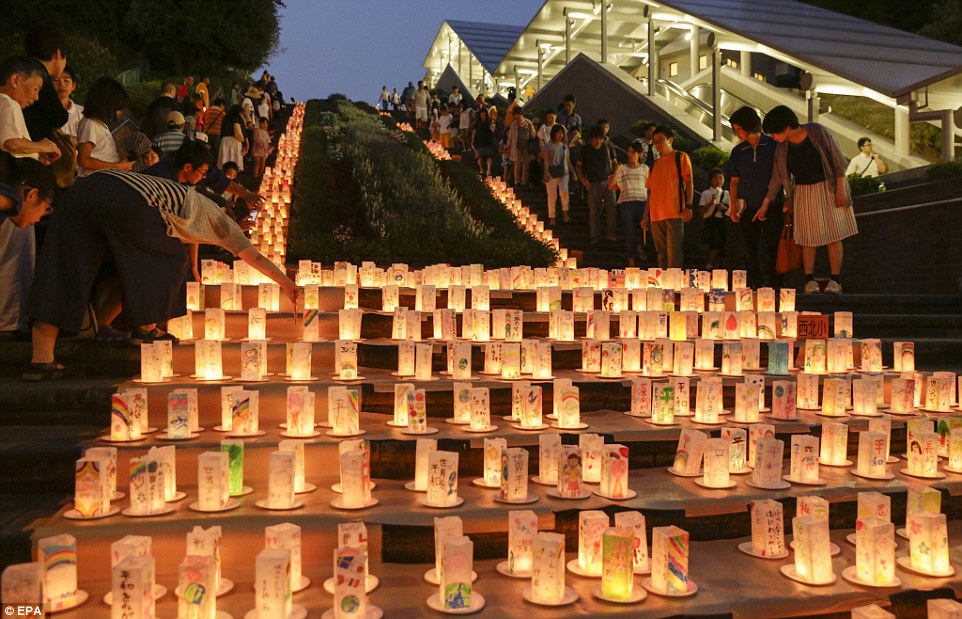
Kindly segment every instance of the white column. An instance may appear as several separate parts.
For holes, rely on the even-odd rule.
[[[742,50],[740,53],[739,67],[741,75],[748,77],[751,77],[752,73],[751,68],[751,57],[752,55],[750,51]]]
[[[609,2],[607,0],[603,0],[600,15],[601,22],[600,27],[601,34],[600,51],[601,58],[600,62],[603,64],[607,64],[607,15]]]
[[[910,132],[909,111],[907,106],[901,105],[897,105],[894,109],[895,145],[896,152],[901,156],[910,156]]]
[[[807,122],[817,122],[819,115],[820,98],[816,90],[811,90],[807,92],[808,118]]]
[[[658,56],[655,31],[655,24],[653,19],[649,18],[647,31],[648,37],[648,95],[653,97],[656,93],[656,82],[658,78]]]
[[[459,38],[458,43],[458,53],[457,57],[458,65],[458,72],[459,78],[463,80],[463,68],[462,55],[463,43]]]
[[[711,53],[712,71],[712,115],[713,119],[712,128],[713,141],[717,143],[722,140],[722,119],[720,98],[721,94],[721,51],[716,44],[713,44]]]
[[[954,144],[955,138],[953,110],[949,109],[941,110],[942,146],[942,159],[945,161],[953,161],[954,157]]]
[[[699,50],[700,52],[699,29],[697,26],[692,26],[690,44],[690,72],[689,79],[693,78],[699,72]]]
[[[565,23],[565,33],[564,37],[565,43],[565,63],[566,67],[570,63],[571,39],[571,29],[573,25],[573,21],[567,14],[567,7],[563,11]]]
[[[537,77],[537,87],[540,92],[542,85],[543,66],[545,53],[545,49],[541,47],[540,42],[537,42],[538,48],[538,54]]]

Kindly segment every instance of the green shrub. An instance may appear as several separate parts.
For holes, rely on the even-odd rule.
[[[346,101],[330,100],[308,104],[306,117],[310,122],[303,132],[300,158],[295,173],[292,222],[289,239],[291,259],[374,261],[379,263],[404,262],[416,267],[441,262],[456,264],[483,263],[494,267],[524,263],[545,267],[556,259],[553,250],[524,233],[463,164],[448,161],[464,170],[438,164],[417,138],[401,132],[373,113]]]
[[[950,162],[939,162],[931,164],[925,171],[924,177],[927,182],[931,182],[935,181],[962,177],[962,159],[958,159]]]
[[[724,169],[729,157],[729,152],[725,151],[713,146],[706,146],[695,149],[691,155],[693,163],[704,170],[710,170],[714,168],[719,168]]]
[[[847,177],[849,182],[852,196],[858,196],[876,193],[880,191],[881,182],[878,178],[862,176],[858,174],[852,174]]]
[[[642,119],[635,122],[630,128],[630,132],[639,137],[644,137],[643,129],[645,125],[646,125],[653,121],[646,119]]]

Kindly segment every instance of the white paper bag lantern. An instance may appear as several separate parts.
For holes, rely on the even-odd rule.
[[[729,468],[729,441],[723,438],[712,438],[707,441],[704,457],[704,475],[701,483],[708,488],[726,488],[730,485]]]
[[[543,425],[543,392],[540,386],[527,387],[524,399],[524,404],[521,413],[521,426],[527,428],[541,428]]]
[[[774,488],[780,485],[784,448],[784,442],[780,440],[763,438],[757,441],[752,478],[752,483],[761,488]]]
[[[603,378],[617,378],[622,376],[623,350],[622,345],[618,342],[603,342],[601,345],[601,356],[600,373]]]
[[[558,479],[557,491],[560,496],[570,498],[582,497],[587,495],[583,485],[582,466],[582,451],[580,447],[569,445],[562,445],[559,452]]]
[[[911,378],[893,378],[890,383],[891,389],[890,402],[892,414],[908,414],[913,412],[915,408],[914,396],[915,388],[915,381]]]
[[[769,499],[751,501],[750,505],[752,528],[751,548],[754,555],[769,558],[777,558],[785,555],[786,551],[784,539],[784,520],[783,507],[780,502]]]
[[[829,466],[843,466],[850,464],[847,460],[848,426],[842,422],[822,422],[820,448],[820,463]]]
[[[539,437],[539,471],[538,480],[541,484],[557,486],[559,473],[559,460],[561,452],[560,434],[541,434]]]
[[[696,405],[694,418],[696,422],[714,425],[719,422],[719,416],[723,411],[722,383],[702,380],[699,384],[696,396]]]
[[[439,572],[439,595],[444,609],[456,611],[471,608],[473,589],[472,583],[473,577],[473,544],[468,537],[462,535],[446,537],[442,542],[442,568]]]
[[[605,512],[597,510],[586,510],[579,513],[579,532],[577,565],[581,573],[588,576],[599,577],[602,573],[602,537],[605,531],[609,526],[609,517]]]
[[[163,366],[163,360],[161,354],[161,349],[153,343],[141,343],[141,375],[140,380],[144,383],[158,383],[162,382],[164,377]]]
[[[75,473],[74,509],[79,516],[85,518],[92,518],[106,515],[110,510],[110,502],[112,494],[110,487],[110,459],[88,456],[76,460]]]
[[[158,461],[148,456],[140,458],[131,458],[129,462],[130,494],[130,501],[129,514],[139,516],[144,516],[160,512],[164,507],[164,497],[163,474]]]
[[[290,562],[289,579],[291,591],[298,591],[303,588],[302,577],[301,527],[290,523],[281,524],[265,527],[265,548],[279,548],[286,549],[290,554]]]
[[[658,425],[672,425],[676,422],[674,421],[675,403],[675,388],[673,384],[665,384],[659,383],[653,385],[652,398],[652,412],[651,423]]]
[[[225,338],[225,313],[223,309],[217,308],[209,308],[205,310],[205,340],[223,341]]]
[[[760,420],[759,411],[759,388],[757,384],[741,383],[735,384],[735,421],[742,423],[756,423]]]
[[[939,476],[938,465],[938,447],[939,437],[935,432],[917,432],[909,439],[908,466],[908,474],[921,477],[935,478]]]
[[[603,533],[602,544],[602,563],[601,594],[604,598],[622,601],[628,601],[632,598],[634,590],[633,548],[634,544],[634,536],[632,530],[617,528],[609,528]]]
[[[687,428],[683,428],[680,433],[673,462],[672,471],[678,475],[687,476],[693,476],[697,475],[702,465],[709,437],[705,433]]]
[[[60,609],[71,604],[76,599],[78,582],[77,575],[77,546],[75,537],[66,533],[58,535],[42,538],[37,541],[36,554],[38,560],[43,568],[43,601],[53,609]]]
[[[903,342],[895,341],[893,347],[894,347],[893,360],[893,371],[898,372],[915,372],[915,342]]]
[[[559,389],[557,381],[555,382],[555,414],[558,420],[557,424],[559,428],[572,429],[578,429],[581,425],[581,418],[580,391],[578,387],[566,385]]]
[[[639,511],[622,511],[614,514],[614,527],[631,531],[633,535],[633,547],[632,551],[634,574],[649,573],[650,567],[645,518]]]
[[[889,522],[869,517],[856,519],[856,572],[858,580],[877,586],[883,586],[896,584],[895,571],[895,553],[894,526]]]
[[[470,426],[473,431],[486,431],[491,427],[490,418],[490,393],[488,388],[471,388],[470,421]]]
[[[859,432],[859,440],[857,466],[857,471],[860,476],[879,479],[887,478],[888,474],[886,467],[887,459],[886,447],[887,441],[885,433],[869,431]]]
[[[579,444],[582,454],[582,476],[584,481],[588,483],[600,483],[601,479],[601,465],[603,456],[604,444],[604,439],[603,435],[586,433],[579,436]]]
[[[339,453],[340,477],[342,491],[341,498],[343,506],[348,509],[358,509],[368,506],[372,503],[370,473],[365,452],[361,450],[352,450]]]
[[[228,476],[229,466],[228,454],[224,452],[204,452],[198,456],[198,486],[199,508],[208,511],[217,511],[226,506],[229,496]]]
[[[650,417],[652,409],[652,386],[651,379],[646,377],[633,378],[631,382],[631,394],[630,409],[629,413],[633,416]]]
[[[454,452],[437,451],[428,454],[429,469],[428,482],[425,499],[428,504],[435,507],[452,507],[460,503],[458,495],[458,454]]]
[[[565,539],[562,534],[543,532],[539,532],[533,538],[533,557],[531,591],[531,598],[533,602],[547,605],[558,605],[565,596],[565,568],[564,555]]]
[[[544,341],[537,341],[535,345],[535,354],[533,378],[540,379],[552,379],[552,346],[550,342]]]
[[[140,439],[142,433],[140,421],[132,416],[137,413],[133,405],[133,397],[123,393],[117,393],[111,395],[111,413],[110,438],[114,441],[131,441]]]
[[[689,535],[686,531],[674,526],[652,528],[652,548],[651,559],[652,563],[651,584],[652,590],[665,595],[687,594],[689,586]]]
[[[823,584],[833,581],[835,577],[832,569],[828,521],[811,516],[802,516],[793,518],[793,530],[795,558],[795,573],[799,580],[811,584]]]
[[[290,386],[287,390],[287,434],[291,436],[307,437],[313,435],[315,420],[315,394],[303,386]]]
[[[807,373],[799,373],[797,376],[797,383],[796,387],[797,397],[797,401],[796,405],[798,409],[807,410],[819,410],[819,386],[818,375]]]
[[[203,309],[204,289],[203,285],[199,282],[187,282],[187,286],[186,305],[189,310],[198,311]]]
[[[483,468],[485,485],[489,487],[500,487],[502,480],[502,453],[507,447],[507,443],[505,439],[501,438],[485,438],[483,443],[484,453]]]
[[[825,340],[807,339],[805,343],[804,372],[810,374],[825,374],[827,370],[827,350]]]
[[[503,448],[501,452],[500,499],[506,502],[525,502],[528,498],[528,452],[522,448]]]
[[[953,570],[949,561],[949,550],[946,518],[944,514],[923,511],[919,511],[910,515],[907,522],[907,526],[910,542],[910,558],[911,566],[914,570],[933,575],[949,575]]]
[[[332,427],[332,434],[336,436],[348,436],[360,434],[360,423],[359,419],[360,405],[360,389],[341,387],[330,387],[328,391],[328,419]]]
[[[618,444],[608,444],[603,446],[602,455],[600,483],[599,493],[604,496],[616,499],[629,498],[635,494],[629,487],[629,454],[628,447]]]
[[[340,546],[333,551],[334,571],[334,619],[350,619],[367,616],[369,609],[364,571],[367,560],[367,552],[362,548],[354,546]]]
[[[131,556],[124,559],[118,564],[112,567],[112,602],[111,616],[115,619],[153,619],[155,608],[154,594],[155,570],[155,561],[153,557],[147,556],[135,557]]]
[[[809,435],[793,435],[791,439],[790,468],[790,477],[791,481],[807,484],[816,484],[821,482],[819,475],[819,438]]]

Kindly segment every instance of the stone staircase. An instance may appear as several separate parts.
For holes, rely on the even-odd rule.
[[[285,393],[290,383],[276,378],[249,387],[261,391],[260,425],[268,435],[246,440],[245,483],[255,489],[238,510],[221,514],[201,514],[186,508],[196,496],[197,454],[217,448],[224,435],[210,430],[220,422],[220,383],[199,383],[188,378],[195,367],[191,342],[175,346],[173,381],[148,387],[151,425],[164,426],[167,393],[180,385],[198,388],[202,433],[197,440],[178,444],[178,487],[189,495],[170,516],[132,519],[119,515],[99,521],[77,522],[62,518],[72,492],[72,466],[83,445],[97,444],[108,423],[110,394],[119,388],[141,386],[128,380],[139,371],[139,350],[132,345],[103,345],[81,339],[62,342],[58,355],[69,367],[85,372],[85,378],[41,385],[20,384],[13,376],[29,351],[27,343],[0,347],[4,405],[0,416],[3,523],[0,529],[0,561],[4,565],[29,560],[30,540],[66,531],[77,537],[81,584],[95,599],[62,617],[106,618],[110,611],[96,601],[109,588],[108,544],[126,534],[153,535],[158,581],[172,588],[184,549],[184,535],[194,526],[223,525],[225,575],[238,582],[237,591],[219,600],[219,607],[239,617],[251,607],[254,557],[263,546],[263,527],[289,521],[303,527],[304,571],[315,583],[294,599],[317,617],[332,601],[318,586],[329,575],[336,523],[363,518],[369,529],[373,573],[382,576],[382,586],[371,597],[391,617],[424,616],[423,600],[435,590],[419,580],[433,559],[433,517],[458,514],[474,544],[479,589],[490,601],[484,617],[568,617],[568,611],[530,608],[519,603],[522,583],[497,575],[493,566],[505,556],[508,509],[533,509],[539,516],[539,529],[566,533],[569,553],[577,549],[578,514],[585,509],[642,509],[650,527],[675,524],[692,534],[692,575],[704,592],[686,601],[650,598],[640,606],[619,608],[600,604],[589,595],[591,581],[568,575],[568,582],[582,593],[577,613],[586,616],[786,616],[785,611],[833,618],[838,610],[869,602],[891,603],[888,592],[837,584],[827,595],[835,608],[794,609],[800,588],[774,573],[776,566],[739,554],[733,547],[751,532],[746,506],[752,499],[775,498],[783,502],[789,520],[799,496],[815,493],[831,500],[833,537],[844,550],[835,572],[854,561],[854,551],[839,538],[854,525],[856,492],[873,489],[891,495],[893,520],[902,522],[908,478],[886,482],[859,481],[842,469],[822,468],[829,485],[816,489],[799,486],[777,492],[755,490],[742,484],[731,492],[707,491],[664,471],[673,459],[679,429],[658,428],[620,414],[629,407],[629,381],[605,381],[580,373],[580,344],[554,343],[553,373],[572,378],[581,390],[581,407],[590,430],[629,447],[635,499],[620,503],[597,497],[574,503],[546,497],[542,486],[529,487],[541,498],[531,506],[511,506],[492,502],[493,491],[473,486],[471,480],[482,475],[483,435],[472,435],[444,422],[453,410],[449,380],[416,383],[427,390],[429,425],[439,428],[439,448],[459,453],[459,491],[466,505],[451,511],[422,508],[402,485],[413,478],[414,440],[385,425],[392,413],[398,345],[390,339],[391,317],[380,312],[380,291],[362,288],[359,301],[365,310],[358,356],[363,375],[361,424],[371,445],[371,468],[380,505],[360,512],[338,512],[328,506],[337,477],[337,440],[323,435],[305,441],[308,480],[318,486],[301,509],[280,513],[255,508],[253,502],[267,495],[267,459],[281,438],[277,425],[285,420]],[[855,334],[865,338],[900,328],[913,335],[912,325],[937,331],[937,321],[958,340],[959,323],[950,311],[959,298],[873,297],[869,295],[800,297],[799,309],[856,312]],[[326,388],[339,383],[330,378],[342,291],[322,288],[321,338],[331,338],[314,344],[312,373],[321,379],[307,385],[317,393],[317,419],[326,419]],[[515,429],[499,418],[510,410],[510,383],[485,377],[475,385],[491,388],[492,421],[509,444],[529,449],[531,475],[538,472],[538,435]],[[269,372],[284,368],[284,342],[299,338],[300,327],[284,305],[268,319]],[[492,306],[526,309],[525,336],[546,336],[546,315],[535,312],[534,292],[492,293]],[[246,312],[228,312],[227,337],[223,350],[225,374],[238,374],[241,339],[246,336]],[[962,476],[951,475],[945,480],[925,483],[941,490],[943,510],[953,520],[962,516]],[[777,422],[777,436],[788,442],[794,433],[819,433],[821,418],[805,412],[799,422]],[[161,442],[153,434],[141,442],[120,445],[120,490],[128,485],[124,463]],[[928,340],[919,341],[919,366],[936,370],[956,348],[928,357]],[[906,592],[930,588],[932,582],[962,589],[959,579],[933,581],[901,574]],[[904,421],[893,419],[892,453],[905,452]],[[848,453],[854,454],[863,420],[852,419]],[[434,376],[445,368],[443,346],[434,345]],[[724,379],[727,408],[733,407],[735,379]],[[158,606],[159,616],[174,616],[170,593]],[[207,307],[220,303],[217,287],[207,287]],[[544,383],[544,411],[552,406],[551,383]],[[577,445],[579,432],[563,431],[562,442]],[[962,523],[950,524],[950,541],[961,539]],[[483,351],[474,345],[473,368],[483,367]],[[401,304],[414,308],[413,290],[403,290]],[[194,333],[203,332],[203,313],[195,313]],[[962,562],[958,541],[952,545],[953,562]],[[430,317],[424,317],[423,336],[433,334]],[[583,316],[577,323],[576,336],[584,336]],[[245,307],[251,307],[252,289],[246,288]],[[571,295],[565,293],[562,304],[570,309]],[[437,307],[447,304],[442,290]]]

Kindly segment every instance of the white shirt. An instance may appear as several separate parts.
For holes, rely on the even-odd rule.
[[[546,144],[551,141],[550,135],[552,127],[545,122],[539,128],[537,133],[537,137],[539,144],[539,150],[543,150]]]
[[[703,209],[703,217],[706,219],[713,218],[725,218],[725,207],[728,207],[730,202],[728,191],[721,188],[722,187],[714,188],[710,187],[702,192],[699,205],[702,207],[712,207]],[[718,198],[718,206],[715,206],[715,201],[716,195]]]
[[[853,174],[860,174],[864,177],[877,177],[879,173],[877,164],[877,160],[873,157],[860,152],[850,162],[846,172],[846,176]]]
[[[88,118],[83,118],[79,125],[77,141],[78,147],[82,144],[89,142],[94,144],[90,157],[109,163],[117,163],[122,160],[113,137],[109,130],[102,122]],[[95,171],[78,165],[78,177],[85,177]]]
[[[620,194],[618,199],[618,203],[633,201],[647,201],[648,192],[646,187],[649,173],[649,169],[644,163],[640,163],[635,169],[626,164],[619,166],[614,175],[614,180],[620,190]]]
[[[27,140],[31,140],[20,105],[6,94],[0,92],[0,150],[4,150],[4,144],[9,140],[19,138]],[[23,154],[18,155],[10,153],[16,157],[27,157],[39,159],[39,153]]]
[[[59,130],[64,133],[75,137],[78,135],[79,125],[83,117],[84,106],[78,103],[71,101],[71,106],[67,109],[68,113],[68,120],[63,127]]]

